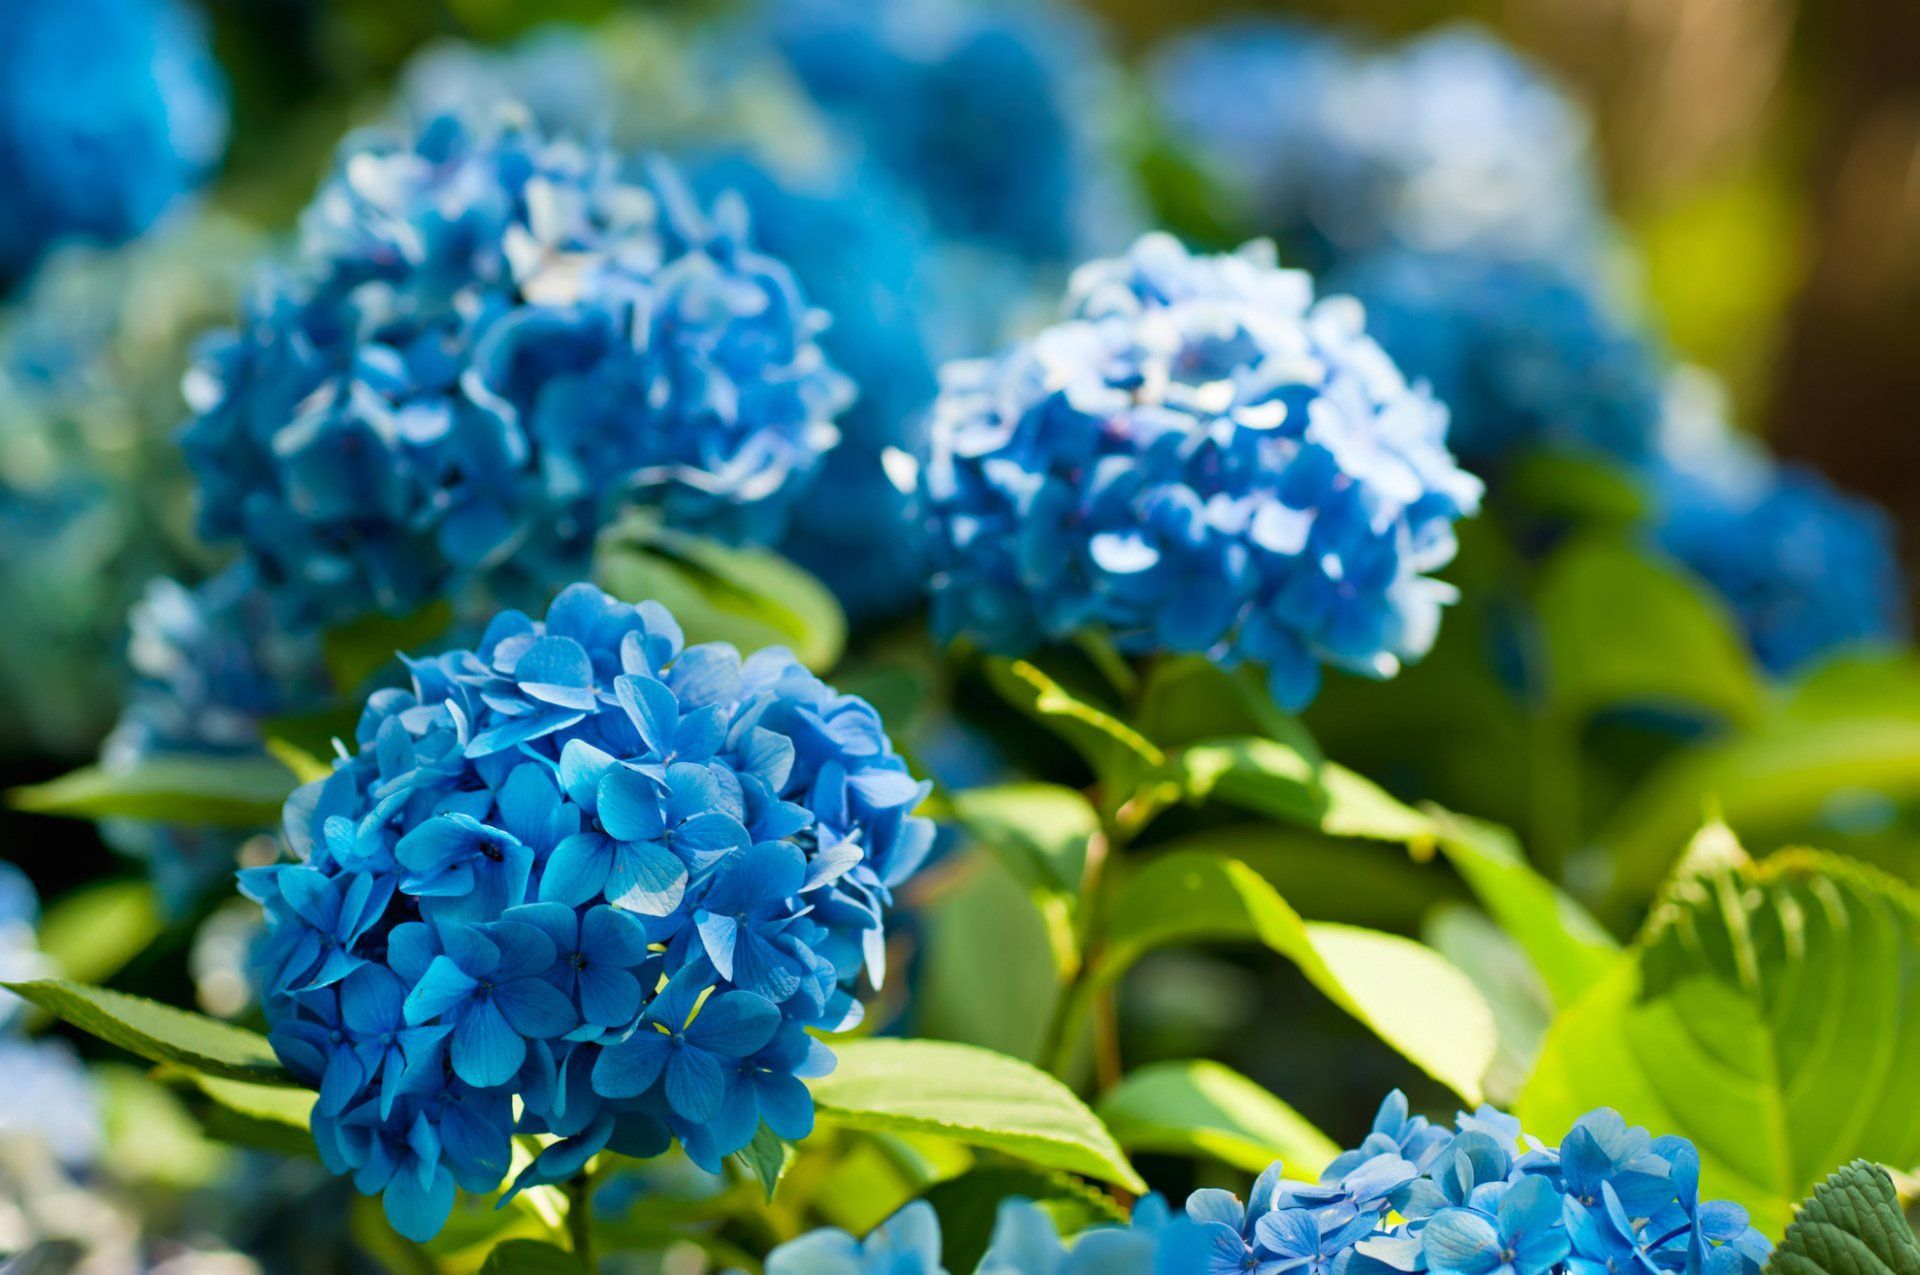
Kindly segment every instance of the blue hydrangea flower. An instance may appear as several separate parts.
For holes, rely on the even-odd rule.
[[[0,740],[77,758],[96,750],[125,694],[124,644],[128,609],[152,576],[192,569],[199,561],[190,531],[190,483],[173,437],[182,408],[178,385],[192,339],[209,325],[228,320],[244,267],[233,256],[255,242],[250,231],[229,219],[204,216],[170,222],[166,229],[116,251],[74,243],[50,255],[25,291],[0,313],[0,606],[10,619],[0,638]]]
[[[1436,253],[1472,248],[1514,258],[1590,262],[1601,224],[1587,116],[1540,71],[1488,34],[1471,27],[1447,27],[1379,53],[1342,46],[1338,40],[1289,24],[1243,20],[1189,35],[1158,54],[1150,78],[1174,142],[1248,211],[1255,231],[1280,235],[1318,266],[1326,267],[1356,252],[1395,247]]]
[[[734,539],[774,539],[836,432],[831,421],[850,393],[814,340],[826,319],[803,300],[788,268],[750,246],[743,205],[726,198],[704,213],[664,163],[629,177],[611,152],[545,138],[508,117],[484,124],[443,116],[409,137],[375,133],[352,137],[302,222],[299,251],[287,270],[266,272],[248,299],[241,327],[209,342],[187,388],[196,414],[183,439],[202,492],[202,529],[212,539],[238,538],[289,626],[337,623],[371,609],[399,614],[475,583],[496,596],[540,598],[582,568],[595,534],[621,502],[650,501],[677,525]]]
[[[1463,458],[1487,468],[1528,448],[1549,448],[1640,464],[1653,452],[1660,427],[1665,368],[1658,350],[1613,314],[1594,286],[1559,265],[1475,252],[1437,254],[1390,250],[1349,260],[1329,276],[1329,286],[1357,297],[1367,308],[1369,330],[1408,375],[1425,380],[1453,413],[1452,445]]]
[[[50,245],[72,238],[114,243],[141,233],[205,177],[224,150],[227,124],[226,90],[198,14],[178,0],[78,0],[61,4],[9,4],[0,10],[0,179],[0,281],[26,273]]]
[[[1699,577],[1727,604],[1758,661],[1777,676],[1791,674],[1842,648],[1894,643],[1906,635],[1908,600],[1891,518],[1876,505],[1838,490],[1824,476],[1804,466],[1778,463],[1727,425],[1724,404],[1711,388],[1683,380],[1672,399],[1658,458],[1650,467],[1657,544]]]
[[[1097,105],[1110,76],[1097,32],[1064,7],[1041,4],[982,4],[935,0],[809,0],[768,6],[765,20],[802,84],[876,165],[918,198],[943,234],[987,245],[1029,262],[1063,264],[1110,245],[1115,229],[1133,226],[1131,193],[1090,122],[1112,117]]]
[[[688,646],[663,607],[621,604],[587,584],[564,590],[539,622],[511,610],[496,616],[475,648],[410,660],[412,689],[382,688],[368,699],[353,753],[287,803],[285,833],[298,861],[242,871],[243,889],[266,909],[257,973],[275,1047],[290,1070],[321,1089],[313,1129],[325,1163],[383,1199],[397,1229],[419,1239],[440,1229],[456,1187],[485,1192],[501,1184],[514,1131],[557,1136],[515,1185],[563,1179],[604,1147],[646,1157],[678,1138],[694,1161],[713,1171],[765,1124],[792,1138],[811,1129],[812,1104],[800,1079],[829,1069],[832,1057],[808,1032],[839,1030],[859,1020],[856,980],[884,975],[884,919],[894,891],[926,857],[934,828],[912,813],[928,789],[909,775],[868,704],[828,688],[781,649],[743,658],[725,644]]]
[[[1443,1275],[1759,1275],[1772,1249],[1736,1204],[1699,1201],[1699,1155],[1682,1137],[1653,1137],[1605,1108],[1582,1117],[1558,1151],[1522,1136],[1518,1120],[1485,1106],[1445,1128],[1409,1114],[1405,1097],[1396,1091],[1385,1102],[1366,1141],[1332,1161],[1316,1184],[1286,1179],[1277,1162],[1257,1178],[1245,1204],[1224,1189],[1199,1189],[1172,1215],[1157,1196],[1142,1200],[1127,1228],[1099,1227],[1067,1241],[1046,1212],[1023,1199],[1002,1201],[989,1248],[974,1275],[1387,1275],[1390,1271]],[[773,1251],[767,1275],[943,1275],[937,1219],[923,1201],[903,1210],[862,1243],[838,1230],[820,1230]]]
[[[131,614],[128,659],[134,677],[121,718],[102,748],[102,765],[111,770],[129,770],[153,758],[188,756],[219,760],[260,757],[268,718],[314,709],[331,689],[318,640],[289,634],[280,627],[250,567],[242,562],[191,588],[167,578],[152,581]],[[147,861],[163,905],[180,914],[231,871],[244,843],[268,831],[115,819],[102,824],[103,835],[116,849]]]
[[[1344,297],[1315,301],[1307,275],[1276,268],[1271,244],[1256,242],[1229,256],[1193,256],[1167,235],[1148,235],[1125,257],[1091,263],[1076,274],[1063,321],[993,359],[947,366],[920,485],[932,544],[935,625],[944,636],[967,635],[1009,654],[1095,626],[1107,630],[1124,652],[1198,651],[1218,660],[1264,662],[1276,700],[1297,707],[1314,696],[1321,662],[1382,678],[1430,648],[1449,589],[1429,576],[1455,554],[1454,521],[1476,509],[1482,486],[1446,450],[1447,410],[1408,383],[1363,329],[1360,308]]]

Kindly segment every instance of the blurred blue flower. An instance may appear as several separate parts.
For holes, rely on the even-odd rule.
[[[238,539],[290,627],[337,624],[372,610],[401,615],[473,583],[482,594],[536,600],[583,568],[595,534],[620,503],[655,503],[674,524],[731,539],[773,540],[837,432],[831,422],[850,394],[814,341],[826,319],[804,301],[789,269],[750,246],[743,204],[729,197],[705,213],[664,163],[631,178],[609,151],[544,138],[508,114],[483,122],[443,116],[408,137],[373,132],[352,137],[303,219],[299,251],[286,269],[262,274],[238,330],[210,339],[187,386],[195,415],[183,439],[202,492],[201,528],[212,539]]]
[[[1558,264],[1507,259],[1496,253],[1466,252],[1439,254],[1391,250],[1350,259],[1328,276],[1328,287],[1355,296],[1366,307],[1369,330],[1408,375],[1426,381],[1452,414],[1450,441],[1460,456],[1487,471],[1528,448],[1552,448],[1638,464],[1653,452],[1660,427],[1665,370],[1658,350],[1610,312],[1594,286]]]
[[[1484,32],[1469,26],[1444,28],[1382,52],[1351,47],[1334,37],[1289,22],[1241,20],[1195,32],[1165,47],[1150,69],[1151,83],[1172,142],[1243,209],[1251,232],[1277,235],[1321,269],[1354,253],[1394,247],[1426,252],[1476,250],[1517,259],[1591,262],[1602,226],[1587,117],[1542,71]]]
[[[869,158],[918,199],[944,235],[978,242],[1030,262],[1063,264],[1106,248],[1137,224],[1130,214],[1131,193],[1091,122],[1114,117],[1097,105],[1111,75],[1097,31],[1066,7],[1047,4],[966,4],[940,0],[806,0],[769,6],[764,17],[797,76],[830,117],[846,129]]]
[[[241,885],[267,912],[256,971],[275,1046],[290,1069],[322,1090],[313,1129],[325,1163],[367,1191],[383,1190],[393,1224],[417,1240],[440,1229],[454,1186],[485,1192],[501,1185],[514,1131],[556,1136],[514,1185],[561,1180],[603,1147],[655,1156],[675,1137],[710,1172],[766,1124],[793,1138],[811,1129],[812,1101],[798,1078],[828,1070],[832,1056],[807,1034],[858,1022],[857,978],[883,976],[884,911],[932,844],[932,824],[911,814],[928,789],[909,775],[868,704],[832,691],[777,648],[744,659],[726,645],[685,646],[673,618],[654,602],[632,607],[579,584],[561,592],[540,623],[514,611],[496,616],[475,648],[408,660],[414,686],[374,691],[357,730],[358,750],[287,802],[285,833],[298,862],[244,870]]]
[[[1271,244],[1254,243],[1229,256],[1193,256],[1167,235],[1147,235],[1125,257],[1091,263],[1076,273],[1063,321],[992,359],[947,366],[919,488],[928,518],[936,629],[1012,654],[1098,626],[1125,652],[1184,651],[1266,664],[1274,698],[1296,708],[1314,696],[1321,662],[1384,678],[1431,647],[1449,588],[1428,576],[1455,554],[1454,521],[1476,509],[1482,486],[1447,451],[1447,410],[1409,385],[1363,329],[1360,308],[1342,297],[1315,301],[1308,276],[1275,267]]]
[[[25,274],[49,247],[69,238],[116,243],[139,234],[197,185],[220,159],[227,132],[226,88],[198,13],[178,0],[76,0],[62,4],[12,3],[0,8],[0,182],[0,282]]]
[[[1823,475],[1804,466],[1774,462],[1759,445],[1738,435],[1726,422],[1724,402],[1711,386],[1681,378],[1670,403],[1659,455],[1650,467],[1657,544],[1700,578],[1728,606],[1758,661],[1774,675],[1792,675],[1840,649],[1896,643],[1908,633],[1908,596],[1892,519],[1874,504],[1836,489]]]
[[[312,710],[328,694],[329,682],[318,640],[288,634],[278,625],[250,567],[241,562],[190,589],[165,578],[152,581],[131,614],[128,659],[134,678],[120,719],[102,749],[102,766],[125,772],[159,757],[198,757],[212,762],[261,756],[265,725],[272,717]],[[147,861],[162,902],[171,912],[184,913],[210,885],[228,877],[244,843],[264,832],[114,818],[102,824],[103,835],[116,849]]]
[[[921,1200],[906,1206],[861,1241],[838,1229],[825,1228],[779,1246],[767,1259],[765,1275],[948,1275],[941,1261],[939,1223],[932,1206]]]

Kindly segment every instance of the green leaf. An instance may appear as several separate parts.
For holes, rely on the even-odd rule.
[[[284,802],[298,784],[295,775],[281,762],[270,757],[220,757],[163,756],[146,759],[128,768],[89,766],[44,783],[10,790],[13,806],[32,813],[99,819],[113,817],[241,828],[277,825]]]
[[[269,736],[264,743],[267,754],[282,764],[295,776],[296,782],[302,785],[327,779],[332,773],[333,767],[326,761],[289,740]]]
[[[1060,734],[1102,776],[1123,775],[1135,776],[1144,771],[1157,771],[1166,763],[1165,753],[1142,734],[1109,713],[1079,698],[1030,661],[994,658],[985,663],[988,679],[1005,699]]]
[[[1291,745],[1255,735],[1202,741],[1179,749],[1171,764],[1190,801],[1217,800],[1288,823],[1318,827],[1329,805],[1319,778],[1319,761]]]
[[[975,1270],[990,1244],[1001,1203],[1009,1199],[1024,1199],[1041,1205],[1054,1215],[1061,1234],[1072,1235],[1093,1225],[1126,1222],[1126,1214],[1104,1194],[1066,1175],[1019,1167],[999,1165],[976,1169],[932,1186],[920,1197],[932,1206],[941,1224],[942,1266],[954,1272]]]
[[[1318,820],[1320,829],[1332,835],[1401,842],[1420,847],[1436,836],[1435,826],[1428,816],[1396,799],[1370,780],[1342,766],[1328,762],[1319,769],[1319,780],[1328,804]]]
[[[1207,1156],[1257,1175],[1277,1160],[1296,1179],[1314,1181],[1341,1148],[1291,1107],[1248,1078],[1220,1064],[1201,1060],[1159,1063],[1132,1072],[1100,1101],[1096,1110],[1123,1147],[1129,1150]]]
[[[106,1141],[100,1163],[111,1165],[117,1182],[192,1191],[210,1186],[230,1168],[233,1159],[227,1148],[208,1137],[174,1091],[157,1080],[147,1069],[126,1063],[104,1062],[90,1065],[87,1072],[100,1102],[102,1131]]]
[[[1595,536],[1574,541],[1548,563],[1538,593],[1539,620],[1550,664],[1553,710],[1575,721],[1600,708],[1626,703],[1673,703],[1702,706],[1740,722],[1755,719],[1763,697],[1762,684],[1728,614],[1688,576],[1617,539]]]
[[[317,1094],[304,1088],[239,1081],[169,1066],[162,1069],[161,1078],[199,1098],[197,1113],[207,1132],[219,1140],[291,1156],[318,1156],[311,1132],[311,1117]]]
[[[1570,1005],[1611,967],[1620,946],[1593,917],[1527,863],[1510,833],[1499,827],[1440,812],[1434,814],[1440,833],[1437,844],[1492,917],[1525,952],[1558,1006]]]
[[[42,980],[3,984],[10,991],[71,1024],[141,1057],[220,1077],[272,1085],[291,1085],[295,1083],[280,1065],[265,1037],[234,1025],[135,996],[65,980]]]
[[[453,625],[453,610],[446,600],[438,600],[406,616],[371,615],[327,631],[322,638],[323,659],[333,686],[345,694],[353,697],[376,676],[395,664],[400,653],[418,654],[444,637]]]
[[[43,914],[38,935],[40,949],[66,978],[79,983],[99,983],[108,980],[154,941],[163,928],[150,882],[138,879],[123,879],[84,887],[61,897]]]
[[[1261,677],[1250,666],[1227,670],[1201,656],[1163,655],[1152,660],[1140,697],[1140,707],[1134,719],[1140,730],[1164,748],[1174,748],[1223,737],[1252,736],[1276,741],[1317,762],[1321,759],[1317,743],[1299,720],[1278,708]]]
[[[1553,1025],[1518,1111],[1535,1135],[1556,1142],[1581,1113],[1604,1104],[1656,1132],[1690,1137],[1702,1155],[1702,1193],[1743,1203],[1763,1231],[1778,1237],[1795,1204],[1836,1167],[1858,1156],[1897,1166],[1920,1162],[1920,965],[1920,896],[1888,877],[1838,857],[1797,851],[1678,880],[1669,888],[1633,949]]]
[[[1920,1275],[1920,1244],[1901,1209],[1895,1187],[1884,1170],[1866,1160],[1855,1160],[1833,1173],[1801,1207],[1766,1268],[1768,1275]]]
[[[547,1242],[521,1238],[504,1241],[492,1249],[481,1267],[481,1275],[580,1275],[583,1268],[580,1259],[566,1250]]]
[[[635,512],[604,534],[597,550],[594,576],[605,590],[630,602],[653,599],[670,608],[690,642],[728,641],[747,653],[771,645],[787,646],[810,670],[825,671],[839,661],[846,641],[846,620],[831,592],[812,575],[775,552],[755,546],[731,546],[662,526],[655,515]]]
[[[1063,902],[1051,919],[1046,905],[1059,898],[1025,889],[998,860],[988,856],[968,856],[966,868],[924,905],[926,939],[914,1006],[921,1036],[972,1044],[1027,1061],[1038,1059],[1059,989],[1059,961],[1075,942]]]
[[[837,1065],[832,1073],[810,1083],[822,1122],[870,1131],[932,1133],[975,1146],[993,1148],[1038,1165],[1084,1174],[1140,1192],[1147,1188],[1102,1123],[1064,1084],[1027,1063],[972,1046],[921,1040],[865,1039],[836,1043]]]
[[[954,816],[1029,889],[1041,889],[1072,896],[1078,896],[1090,839],[1099,831],[1099,816],[1079,792],[1063,786],[1039,783],[1021,783],[970,789],[951,794]]]
[[[770,1203],[781,1180],[796,1158],[793,1146],[762,1123],[749,1145],[736,1154],[738,1161],[762,1183],[766,1201]]]
[[[1110,921],[1110,945],[1101,962],[1100,977],[1112,980],[1152,948],[1212,940],[1256,941],[1295,963],[1316,987],[1415,1064],[1470,1102],[1481,1100],[1481,1080],[1493,1058],[1497,1039],[1491,1011],[1467,978],[1430,949],[1403,937],[1342,925],[1305,922],[1258,872],[1245,863],[1208,852],[1181,852],[1152,859],[1125,884]]]

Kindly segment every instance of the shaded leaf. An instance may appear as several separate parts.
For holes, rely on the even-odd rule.
[[[1056,784],[1022,783],[968,789],[951,794],[953,815],[1027,887],[1078,896],[1089,842],[1099,830],[1099,817],[1089,802],[1077,791]]]
[[[280,1065],[265,1037],[234,1025],[135,996],[64,980],[42,980],[4,984],[8,989],[59,1018],[139,1056],[211,1075],[272,1085],[293,1085],[293,1080]]]
[[[974,1146],[994,1148],[1040,1166],[1069,1170],[1144,1192],[1145,1186],[1104,1125],[1064,1084],[1029,1064],[976,1047],[944,1042],[875,1038],[836,1043],[838,1064],[832,1074],[810,1082],[819,1117],[825,1123],[872,1131],[934,1133]]]
[[[564,1249],[543,1241],[518,1238],[503,1242],[492,1249],[481,1267],[481,1275],[580,1275],[583,1268],[580,1259]]]
[[[810,573],[771,550],[755,546],[731,546],[662,526],[656,516],[644,512],[631,515],[604,534],[596,552],[594,577],[610,594],[631,602],[653,599],[670,608],[690,642],[727,641],[748,652],[772,645],[788,647],[810,670],[825,671],[838,662],[846,641],[846,620],[831,592]]]
[[[317,1157],[310,1121],[317,1094],[304,1088],[239,1081],[168,1066],[161,1071],[161,1078],[196,1097],[196,1114],[209,1134],[222,1141],[291,1156]]]
[[[1097,1111],[1122,1146],[1128,1150],[1208,1156],[1257,1175],[1277,1160],[1297,1180],[1316,1181],[1321,1170],[1340,1152],[1340,1147],[1300,1114],[1252,1080],[1216,1062],[1201,1060],[1159,1063],[1134,1071],[1099,1101]]]
[[[1901,1209],[1896,1190],[1885,1171],[1866,1160],[1855,1160],[1833,1173],[1801,1207],[1766,1269],[1769,1275],[1920,1275],[1920,1244]]]
[[[762,1185],[766,1201],[771,1202],[782,1178],[795,1159],[793,1146],[762,1123],[749,1145],[736,1154],[740,1163],[752,1173]]]
[[[126,768],[84,767],[47,782],[11,790],[9,797],[15,807],[34,813],[98,819],[113,817],[243,828],[277,825],[283,804],[298,783],[293,772],[272,757],[194,757],[181,755],[151,757]]]
[[[1577,720],[1599,708],[1625,703],[1677,703],[1704,707],[1740,722],[1754,719],[1763,699],[1762,683],[1730,617],[1693,579],[1620,540],[1597,536],[1574,541],[1547,563],[1537,596],[1539,621],[1548,654],[1554,710]]]

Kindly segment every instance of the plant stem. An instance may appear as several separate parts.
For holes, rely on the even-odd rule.
[[[567,1227],[571,1246],[582,1268],[591,1275],[596,1269],[593,1251],[591,1180],[588,1172],[584,1167],[566,1183],[565,1192],[568,1200]]]

